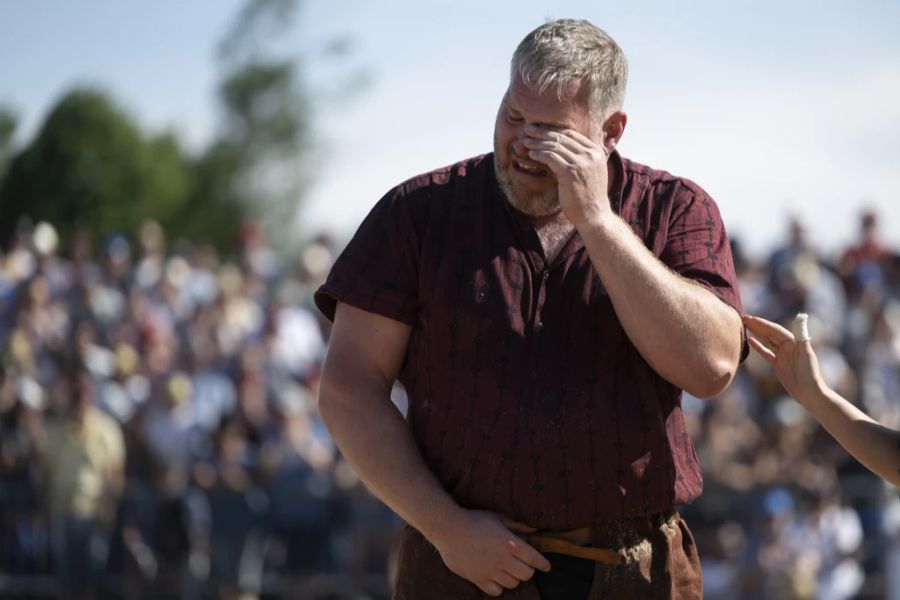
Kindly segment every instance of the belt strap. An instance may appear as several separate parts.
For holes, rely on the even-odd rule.
[[[559,532],[536,532],[522,535],[526,542],[542,553],[555,553],[616,565],[621,564],[621,557],[617,552],[585,546],[591,542],[591,531],[589,527]]]

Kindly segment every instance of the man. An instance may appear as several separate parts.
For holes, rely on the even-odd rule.
[[[96,407],[96,387],[91,374],[79,365],[66,365],[65,375],[70,397],[69,414],[59,422],[48,427],[40,450],[47,491],[48,513],[52,522],[55,559],[69,598],[92,598],[106,564],[109,533],[117,502],[123,488],[125,448],[121,429],[116,421]]]
[[[614,150],[628,121],[621,107],[628,67],[621,50],[607,34],[585,21],[548,22],[528,35],[514,53],[510,83],[496,119],[493,153],[414,178],[389,192],[370,213],[316,295],[317,306],[335,322],[320,393],[320,411],[341,449],[371,489],[409,523],[400,543],[396,598],[472,598],[503,595],[507,598],[701,597],[700,563],[690,532],[672,509],[701,493],[701,473],[681,416],[680,390],[708,399],[729,384],[744,348],[731,254],[716,206],[696,184],[625,160]],[[390,386],[399,378],[410,396],[407,423],[389,401]],[[542,555],[534,547],[566,550]]]

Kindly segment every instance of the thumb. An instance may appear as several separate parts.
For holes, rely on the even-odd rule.
[[[819,366],[817,356],[813,348],[812,347],[811,342],[807,340],[807,341],[801,343],[800,347],[803,354],[809,362],[814,372],[817,374],[819,373]]]

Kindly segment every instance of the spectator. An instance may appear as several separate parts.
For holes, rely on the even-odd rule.
[[[97,408],[95,384],[90,374],[81,367],[73,367],[65,374],[71,399],[68,414],[58,422],[49,425],[41,449],[42,464],[46,477],[48,511],[52,524],[54,555],[59,573],[73,597],[93,598],[93,591],[106,564],[109,535],[116,504],[123,485],[124,445],[121,430],[116,422]]]
[[[95,257],[92,238],[83,231],[63,244],[50,224],[23,225],[0,253],[0,597],[23,595],[64,598],[101,594],[124,598],[178,597],[193,600],[226,592],[289,598],[292,589],[311,589],[314,581],[340,599],[359,581],[356,596],[388,598],[385,564],[396,541],[399,520],[365,490],[323,429],[314,401],[327,329],[308,320],[312,292],[336,256],[336,244],[320,235],[291,262],[277,262],[260,231],[247,238],[252,247],[235,262],[199,244],[167,241],[163,227],[148,221],[123,256],[124,242],[106,238]],[[707,579],[706,598],[779,598],[789,588],[810,598],[859,580],[859,565],[865,578],[857,598],[883,598],[899,592],[900,580],[886,562],[900,556],[900,502],[891,488],[860,466],[785,393],[765,360],[753,352],[726,393],[709,403],[684,398],[684,419],[705,471],[704,493],[684,511],[693,526]],[[859,294],[850,286],[843,302],[833,283],[840,263],[808,244],[816,232],[804,232],[802,268],[792,269],[799,286],[786,297],[766,263],[734,251],[744,305],[773,320],[787,317],[789,301],[815,314],[816,349],[828,384],[888,427],[900,430],[900,310],[900,269],[892,255],[858,268]],[[69,592],[68,581],[41,579],[56,568],[50,550],[49,502],[64,481],[79,485],[77,506],[94,505],[97,519],[55,518],[55,525],[87,520],[95,526],[68,534],[98,540],[69,554],[58,543],[53,550],[62,567],[94,564],[94,573],[84,570],[82,590]],[[121,431],[125,464],[119,483],[98,478],[106,469],[83,465],[87,478],[67,477],[60,465],[78,455],[52,445],[63,439],[68,448],[97,446],[86,433],[98,419]],[[71,382],[60,357],[76,354],[90,365],[91,377],[79,378],[94,401],[83,426],[76,424]],[[96,577],[103,546],[112,530],[110,560],[102,579]],[[49,454],[57,458],[56,480],[45,467]],[[885,229],[874,238],[891,252]],[[827,341],[820,334],[825,321],[833,327]],[[109,491],[95,496],[97,481]]]

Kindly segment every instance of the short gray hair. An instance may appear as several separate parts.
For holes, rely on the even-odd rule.
[[[626,59],[620,47],[606,32],[585,20],[561,19],[547,22],[528,34],[517,47],[511,62],[511,78],[519,77],[523,83],[540,93],[555,85],[558,97],[563,95],[565,88],[571,81],[586,79],[590,87],[591,112],[602,120],[622,107],[627,79],[628,68]]]

